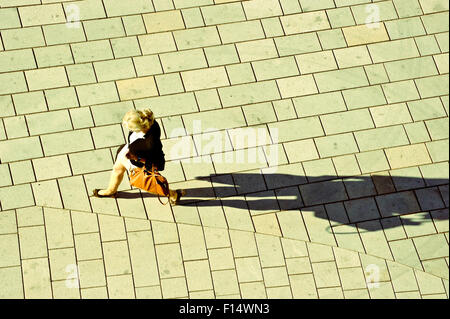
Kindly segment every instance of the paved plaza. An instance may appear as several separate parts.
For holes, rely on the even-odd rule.
[[[254,298],[449,299],[449,0],[83,0],[0,0],[0,298],[136,298],[247,299]],[[102,199],[91,196],[94,188],[106,188],[118,148],[125,143],[128,133],[121,125],[123,114],[132,109],[151,108],[160,124],[167,163],[163,174],[174,188],[188,191],[179,206],[161,205],[157,197],[131,187],[125,176],[117,198]]]

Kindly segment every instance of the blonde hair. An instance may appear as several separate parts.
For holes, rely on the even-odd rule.
[[[122,125],[131,131],[136,132],[145,132],[149,130],[154,123],[155,120],[153,112],[149,109],[142,110],[132,110],[126,113],[123,119]]]

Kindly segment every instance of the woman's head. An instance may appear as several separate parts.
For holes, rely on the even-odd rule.
[[[145,132],[149,130],[153,124],[155,120],[153,112],[148,109],[143,110],[132,110],[126,113],[123,119],[122,125],[131,131],[136,132]]]

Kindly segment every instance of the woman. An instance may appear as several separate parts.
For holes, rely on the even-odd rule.
[[[122,181],[125,171],[129,172],[136,167],[142,167],[145,165],[146,169],[151,170],[154,164],[158,171],[163,171],[165,166],[165,160],[161,140],[161,130],[159,124],[155,120],[153,112],[147,109],[142,111],[136,110],[132,110],[126,113],[123,119],[122,125],[130,131],[128,137],[128,143],[121,148],[114,165],[108,188],[104,190],[96,189],[93,192],[94,196],[102,198],[109,197],[115,197],[119,186]],[[172,205],[176,205],[184,194],[183,190],[170,191],[170,201]]]

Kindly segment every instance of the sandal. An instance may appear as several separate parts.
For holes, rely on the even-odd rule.
[[[117,194],[117,192],[113,194],[109,195],[101,195],[99,194],[100,190],[101,189],[94,189],[93,191],[93,195],[94,197],[103,198],[116,198]]]
[[[184,190],[176,190],[177,196],[176,200],[170,199],[170,202],[172,206],[174,206],[178,204],[179,204],[179,203],[181,199],[181,197],[186,195],[186,191]]]

